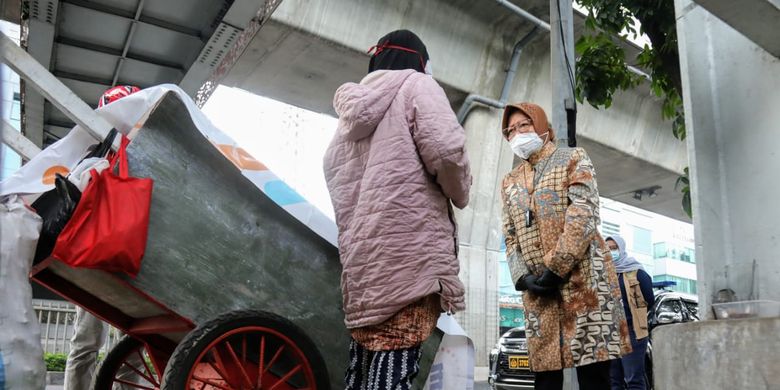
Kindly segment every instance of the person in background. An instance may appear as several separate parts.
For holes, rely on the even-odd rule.
[[[457,231],[452,206],[463,208],[468,204],[471,181],[470,169],[465,147],[465,132],[459,124],[443,90],[425,70],[431,68],[427,49],[419,37],[406,29],[385,34],[370,51],[369,73],[361,82],[343,84],[334,95],[334,107],[339,119],[337,131],[324,156],[324,171],[338,226],[340,259],[343,266],[341,285],[346,326],[351,334],[350,359],[345,378],[346,390],[408,390],[419,370],[420,346],[431,334],[442,311],[450,313],[465,310],[463,283],[459,280]]]
[[[654,296],[651,278],[636,259],[628,256],[624,239],[618,235],[613,235],[606,240],[618,277],[633,351],[620,359],[613,360],[611,367],[611,376],[612,390],[643,390],[647,389],[647,383],[645,375],[645,355],[649,341],[648,310],[654,305]]]
[[[502,120],[502,135],[522,162],[503,178],[501,189],[503,205],[503,226],[508,264],[515,288],[523,292],[530,368],[535,374],[535,389],[563,389],[563,368],[576,367],[580,390],[609,390],[610,360],[619,358],[630,351],[628,332],[615,270],[608,258],[607,248],[597,229],[599,222],[599,199],[594,168],[585,150],[580,148],[558,148],[555,143],[555,135],[542,108],[532,102],[507,105]]]
[[[82,390],[90,388],[97,362],[98,353],[107,338],[108,325],[77,305],[74,323],[74,333],[70,341],[70,349],[66,361],[64,381],[64,390]],[[127,85],[119,85],[105,91],[98,101],[98,109],[131,94],[140,91],[139,87]],[[124,369],[120,375],[122,376],[131,374],[130,370]],[[142,367],[140,362],[137,367]]]

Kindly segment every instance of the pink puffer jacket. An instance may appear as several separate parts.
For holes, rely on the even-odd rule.
[[[442,88],[429,76],[412,70],[371,72],[360,84],[346,83],[338,89],[334,98],[334,107],[339,116],[338,129],[324,157],[325,176],[335,211],[339,234],[339,247],[343,270],[341,284],[344,299],[345,323],[349,329],[381,323],[407,305],[429,294],[440,294],[443,311],[464,311],[464,286],[458,277],[457,234],[450,201],[459,208],[467,206],[471,181],[469,164],[465,149],[465,133],[457,121]]]

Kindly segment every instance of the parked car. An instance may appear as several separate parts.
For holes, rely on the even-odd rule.
[[[532,390],[534,387],[534,376],[529,367],[528,351],[526,342],[525,331],[523,327],[517,327],[509,330],[500,337],[496,346],[491,352],[489,357],[490,371],[488,382],[493,390]]]
[[[524,328],[519,327],[511,329],[502,335],[495,347],[491,351],[489,357],[489,374],[488,381],[492,390],[532,390],[534,386],[534,376],[529,367],[528,352]],[[655,302],[648,312],[648,323],[651,333],[656,327],[675,323],[682,323],[696,321],[700,319],[698,307],[698,298],[693,295],[666,290],[674,282],[662,282],[654,284],[655,292]],[[645,360],[648,388],[653,389],[652,342],[652,337],[649,342]]]
[[[647,388],[652,390],[654,385],[652,351],[653,353],[652,338],[652,330],[660,326],[677,323],[683,323],[696,321],[700,320],[698,305],[698,296],[666,290],[665,287],[671,286],[673,282],[661,282],[659,283],[654,283],[655,293],[655,302],[648,314],[648,323],[651,333],[645,358],[646,370]]]

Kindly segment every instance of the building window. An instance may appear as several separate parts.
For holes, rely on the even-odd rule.
[[[659,259],[666,258],[668,255],[666,242],[661,242],[663,243],[658,243],[654,244],[654,248],[653,255],[654,259]]]
[[[20,107],[20,101],[16,100],[15,99],[12,103],[9,119],[13,121],[19,121],[21,120]]]
[[[651,231],[646,229],[634,226],[633,229],[633,251],[643,254],[648,255],[652,255],[653,250],[652,241],[652,235]]]
[[[654,259],[672,259],[690,263],[695,263],[695,253],[694,249],[685,247],[672,245],[665,242],[653,244],[653,255]]]
[[[697,281],[685,278],[682,278],[669,275],[656,275],[652,278],[654,282],[667,281],[672,281],[676,283],[676,285],[670,287],[671,290],[683,293],[692,294],[697,294]]]
[[[601,228],[603,235],[604,238],[609,237],[615,235],[620,235],[620,225],[606,221],[602,221]]]

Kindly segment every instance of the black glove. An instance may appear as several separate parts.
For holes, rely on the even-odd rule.
[[[565,279],[559,276],[547,268],[545,267],[541,277],[536,280],[536,285],[543,287],[548,287],[557,288],[561,285],[565,283]]]
[[[517,290],[522,291],[528,290],[530,292],[536,295],[546,297],[555,295],[559,290],[555,287],[543,287],[538,285],[536,276],[532,274],[529,274],[519,280],[518,281],[515,286]]]

